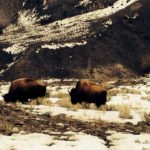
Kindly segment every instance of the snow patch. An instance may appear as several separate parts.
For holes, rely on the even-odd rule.
[[[71,132],[59,133],[55,133],[54,131],[55,136],[51,135],[51,136],[44,134],[39,133],[25,134],[27,133],[14,134],[10,136],[8,136],[0,135],[0,149],[5,150],[11,149],[20,150],[38,150],[36,149],[43,150],[58,150],[62,149],[69,150],[82,150],[80,149],[87,150],[91,150],[91,148],[94,148],[96,150],[107,150],[106,146],[104,144],[106,143],[101,139],[100,139],[97,137],[85,134],[81,132],[77,133]],[[67,140],[62,140],[65,139]]]
[[[105,28],[106,29],[113,24],[112,20],[110,19],[107,20],[107,21],[103,23],[103,24]]]
[[[14,55],[19,54],[25,51],[26,51],[27,47],[27,45],[24,45],[17,43],[15,44],[14,44],[10,47],[2,49],[4,51],[10,54]]]
[[[136,135],[128,134],[121,133],[117,133],[113,134],[110,136],[106,138],[112,142],[110,144],[114,146],[111,146],[109,150],[125,150],[129,149],[136,150],[149,150],[150,148],[150,134],[142,134]]]
[[[0,75],[1,75],[6,71],[18,61],[13,61],[15,62],[12,62],[8,64],[7,63],[7,67],[4,71],[4,69],[0,70]]]
[[[46,45],[46,44],[41,46],[41,48],[46,48],[55,50],[58,49],[68,47],[68,48],[72,48],[76,46],[85,45],[88,43],[85,41],[81,41],[83,42],[73,42],[62,44],[57,44],[53,43],[50,45]]]
[[[77,5],[80,6],[86,6],[91,3],[92,3],[91,0],[80,0],[79,4]]]

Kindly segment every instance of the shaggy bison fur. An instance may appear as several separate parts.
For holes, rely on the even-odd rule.
[[[76,87],[71,90],[70,93],[71,100],[72,104],[80,103],[84,102],[89,103],[95,103],[97,107],[106,103],[107,90],[102,86],[99,84],[94,83],[89,81],[90,80],[81,80],[77,82]]]
[[[42,83],[40,83],[32,79],[28,78],[20,78],[22,79],[18,79],[11,82],[11,85],[8,93],[3,96],[5,101],[8,102],[16,102],[17,100],[23,103],[27,102],[29,98],[30,99],[34,99],[38,97],[41,97],[46,95],[46,85]]]

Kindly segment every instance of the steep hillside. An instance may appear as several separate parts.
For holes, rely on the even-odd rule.
[[[76,0],[68,2],[52,1],[37,1],[28,1],[19,7],[18,8],[18,16],[14,19],[16,23],[5,28],[0,37],[0,52],[1,62],[0,71],[1,79],[8,80],[26,76],[30,77],[39,78],[47,77],[68,78],[66,77],[103,79],[114,78],[124,78],[142,74],[150,71],[150,21],[149,16],[150,2],[147,0],[138,1],[134,0],[120,0],[114,3],[116,1],[108,1],[104,0],[100,1],[92,0],[81,0],[83,1]],[[78,7],[80,3],[80,10]]]

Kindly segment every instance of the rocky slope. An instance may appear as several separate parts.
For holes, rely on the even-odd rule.
[[[6,5],[7,1],[1,1],[0,7],[6,8],[10,8],[14,11],[8,16],[5,9],[0,9],[5,15],[0,23],[3,30],[2,34],[0,36],[0,79],[9,80],[21,77],[25,77],[42,78],[46,77],[67,78],[91,78],[97,79],[120,78],[132,77],[136,75],[140,75],[150,71],[150,23],[149,15],[150,3],[148,0],[127,0],[120,0],[115,3],[115,0],[110,1],[102,0],[83,0],[61,1],[53,0],[46,1],[34,0],[12,1],[12,5]]]

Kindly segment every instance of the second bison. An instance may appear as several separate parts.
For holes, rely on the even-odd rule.
[[[94,83],[89,81],[90,80],[81,80],[77,82],[76,87],[71,90],[70,93],[71,100],[72,104],[80,103],[84,102],[91,103],[95,103],[97,107],[106,103],[107,95],[107,90],[99,84]]]
[[[10,88],[8,93],[3,96],[5,101],[8,102],[16,102],[17,100],[22,102],[24,103],[28,101],[28,99],[33,99],[39,97],[45,96],[46,94],[46,85],[42,83],[40,83],[32,79],[28,78],[22,78],[20,79],[19,79],[12,81]]]

